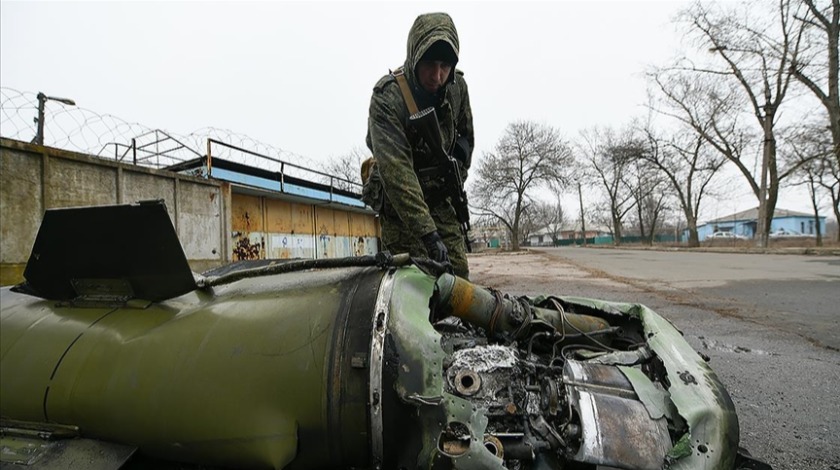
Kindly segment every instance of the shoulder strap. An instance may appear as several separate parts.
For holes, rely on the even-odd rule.
[[[405,101],[410,114],[415,114],[419,111],[410,89],[409,85],[405,76],[403,67],[400,67],[391,73],[393,75],[397,82],[403,95]]]

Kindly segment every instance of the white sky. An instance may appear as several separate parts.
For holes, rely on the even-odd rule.
[[[444,10],[453,17],[461,39],[460,67],[469,83],[476,131],[476,158],[493,147],[508,123],[525,118],[555,126],[570,140],[582,129],[596,125],[619,125],[645,113],[646,86],[642,71],[649,65],[664,64],[679,52],[681,36],[670,21],[687,1],[619,1],[487,2],[184,2],[62,2],[0,1],[0,86],[72,98],[80,107],[183,135],[206,126],[229,129],[320,163],[364,145],[368,104],[373,84],[386,72],[404,62],[407,32],[418,13]],[[732,197],[727,197],[727,207],[711,207],[706,217],[717,217],[758,204],[738,179]],[[809,206],[799,197],[783,199],[778,207],[807,211]]]

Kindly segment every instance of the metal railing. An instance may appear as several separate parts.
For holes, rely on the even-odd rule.
[[[200,153],[184,143],[179,139],[162,130],[156,129],[141,134],[132,138],[129,144],[114,142],[106,143],[96,156],[102,156],[111,145],[114,150],[114,159],[123,162],[130,153],[132,164],[137,165],[148,166],[156,168],[164,168],[188,160],[180,154],[186,153],[189,159],[203,157]]]
[[[336,201],[336,196],[351,197],[358,199],[362,191],[362,185],[357,182],[275,158],[208,137],[207,142],[206,174],[211,176],[213,167],[213,157],[222,158],[213,148],[214,145],[229,151],[225,158],[238,163],[243,160],[230,154],[237,152],[253,157],[248,164],[253,167],[272,172],[279,176],[280,192],[287,192],[288,177],[306,181],[325,186],[324,190],[329,193],[329,201]]]

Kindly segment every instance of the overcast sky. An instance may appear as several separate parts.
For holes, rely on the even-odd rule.
[[[0,83],[4,87],[72,98],[80,107],[183,135],[207,126],[228,129],[320,163],[364,145],[368,105],[372,86],[381,76],[404,62],[407,32],[418,13],[446,10],[453,17],[462,43],[460,64],[470,87],[476,133],[476,158],[493,147],[508,123],[526,118],[557,127],[567,139],[575,138],[580,130],[596,125],[620,125],[645,114],[646,87],[643,72],[648,65],[663,65],[680,52],[682,36],[670,20],[688,2],[670,1],[438,2],[184,2],[4,2],[0,2]],[[757,205],[743,183],[737,184],[725,207],[708,211],[707,217],[716,217]],[[809,210],[802,200],[791,201],[778,206],[798,210]]]

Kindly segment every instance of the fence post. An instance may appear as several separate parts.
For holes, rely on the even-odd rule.
[[[136,167],[137,163],[137,155],[136,142],[136,138],[132,138],[131,141],[132,150],[133,158],[133,163]]]
[[[211,140],[209,137],[207,140],[206,159],[207,175],[208,179],[211,176],[212,172],[212,161],[211,144]]]

